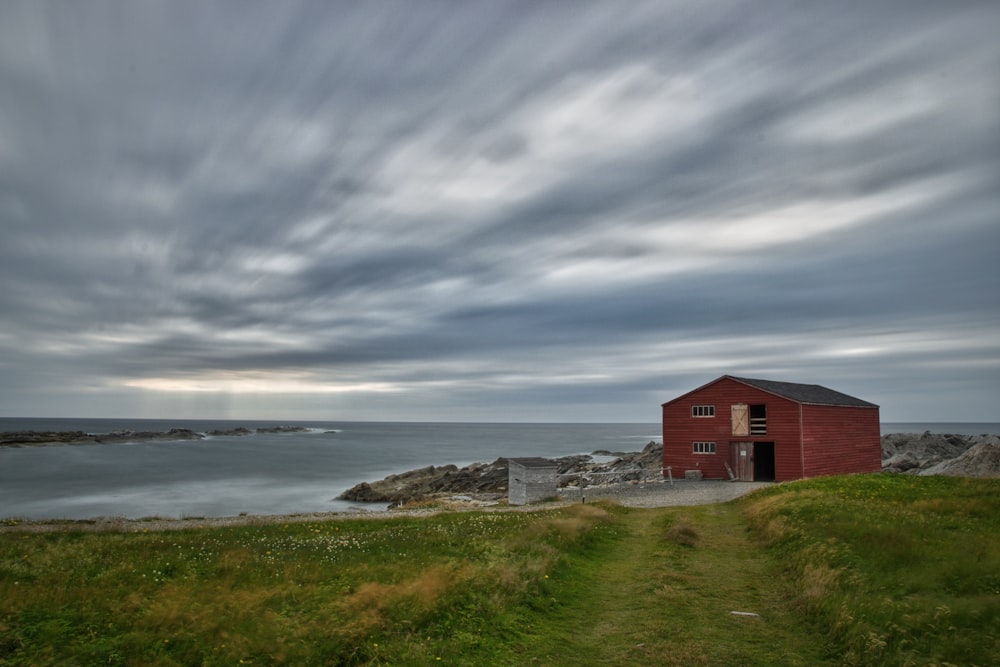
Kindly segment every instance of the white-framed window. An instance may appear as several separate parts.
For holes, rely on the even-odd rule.
[[[716,454],[716,442],[711,442],[697,441],[692,443],[692,453],[697,454]]]
[[[692,408],[692,417],[715,417],[715,405],[694,405]]]

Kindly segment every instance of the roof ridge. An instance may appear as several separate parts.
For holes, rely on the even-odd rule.
[[[753,378],[748,378],[726,375],[730,379],[795,401],[800,403],[824,405],[835,405],[861,407],[878,407],[877,405],[856,397],[827,387],[823,385]]]

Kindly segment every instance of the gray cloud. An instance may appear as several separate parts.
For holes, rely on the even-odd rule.
[[[657,420],[657,404],[725,372],[824,383],[883,405],[884,419],[994,420],[1000,380],[1000,273],[995,264],[1000,240],[1000,51],[994,38],[1000,14],[986,3],[870,3],[805,8],[792,2],[629,5],[540,3],[392,4],[303,3],[297,6],[247,3],[64,5],[7,2],[0,11],[0,310],[1,414],[328,418]]]

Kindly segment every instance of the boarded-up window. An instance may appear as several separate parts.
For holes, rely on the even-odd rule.
[[[750,434],[749,415],[748,405],[744,404],[731,405],[732,423],[732,434],[735,436],[746,436]]]

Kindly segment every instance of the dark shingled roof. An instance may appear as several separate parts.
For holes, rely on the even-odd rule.
[[[877,405],[849,395],[818,385],[745,378],[726,376],[735,381],[805,404],[829,405],[878,408]]]

